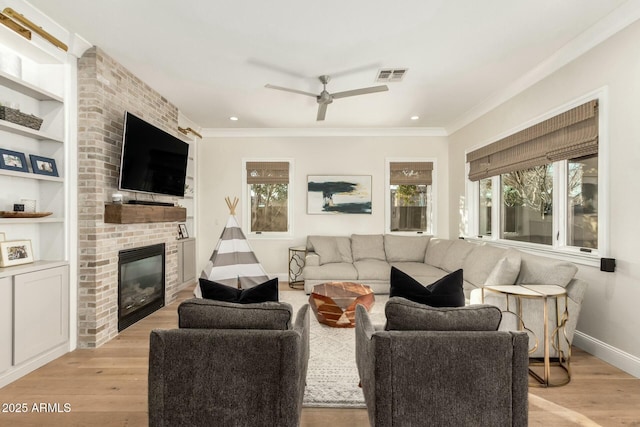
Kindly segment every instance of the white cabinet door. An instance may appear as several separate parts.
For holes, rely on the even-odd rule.
[[[6,277],[4,278],[0,278],[0,372],[3,372],[12,366],[12,351],[13,345],[12,341],[13,321],[13,311],[12,304],[13,300],[12,293],[12,277]]]
[[[182,257],[183,279],[183,283],[193,281],[196,277],[196,243],[195,239],[188,239],[190,240],[184,241]]]
[[[14,276],[14,361],[16,365],[68,341],[69,323],[69,289],[68,266],[63,266]]]

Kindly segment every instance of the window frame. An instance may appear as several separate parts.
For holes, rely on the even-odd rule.
[[[254,239],[291,239],[294,234],[293,202],[294,196],[294,158],[242,158],[242,196],[243,206],[241,210],[242,214],[242,225],[247,237]],[[251,216],[251,199],[249,189],[249,184],[247,182],[247,174],[246,165],[251,162],[285,162],[289,163],[289,176],[287,206],[288,232],[266,232],[252,231],[250,222]]]
[[[396,235],[437,235],[437,159],[432,157],[403,157],[399,158],[385,158],[385,189],[384,193],[385,219],[385,233]],[[428,222],[430,229],[423,231],[391,231],[391,211],[390,188],[391,175],[390,170],[390,164],[397,162],[430,162],[433,164],[431,189],[431,201],[430,218]]]
[[[502,202],[502,187],[500,175],[492,176],[492,206],[491,219],[492,235],[479,236],[479,181],[472,182],[468,178],[470,164],[465,162],[465,195],[468,219],[465,235],[466,239],[487,242],[500,246],[516,248],[574,262],[580,264],[599,267],[600,258],[610,256],[609,233],[610,218],[609,213],[609,175],[608,88],[604,87],[552,110],[532,120],[474,147],[467,150],[465,154],[500,139],[520,131],[597,98],[599,106],[598,127],[598,248],[586,251],[579,246],[567,246],[568,208],[568,160],[552,162],[553,168],[553,200],[554,210],[552,235],[554,236],[552,245],[515,241],[502,238],[501,212]]]

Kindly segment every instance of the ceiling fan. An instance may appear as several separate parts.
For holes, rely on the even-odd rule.
[[[264,85],[267,88],[281,90],[314,97],[319,105],[317,115],[317,121],[322,121],[325,119],[327,106],[332,103],[334,99],[342,98],[378,92],[387,91],[388,87],[384,85],[363,88],[340,92],[331,94],[326,90],[326,86],[330,80],[330,76],[326,75],[322,75],[318,77],[323,86],[323,90],[319,95],[299,90],[282,87],[269,84]]]

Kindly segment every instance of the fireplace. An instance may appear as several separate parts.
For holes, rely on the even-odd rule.
[[[155,245],[120,251],[119,255],[118,282],[118,331],[121,331],[164,306],[165,300],[165,243]]]

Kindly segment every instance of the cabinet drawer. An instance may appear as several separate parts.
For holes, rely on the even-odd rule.
[[[14,364],[18,364],[59,345],[68,340],[69,322],[68,291],[68,265],[14,276]]]

